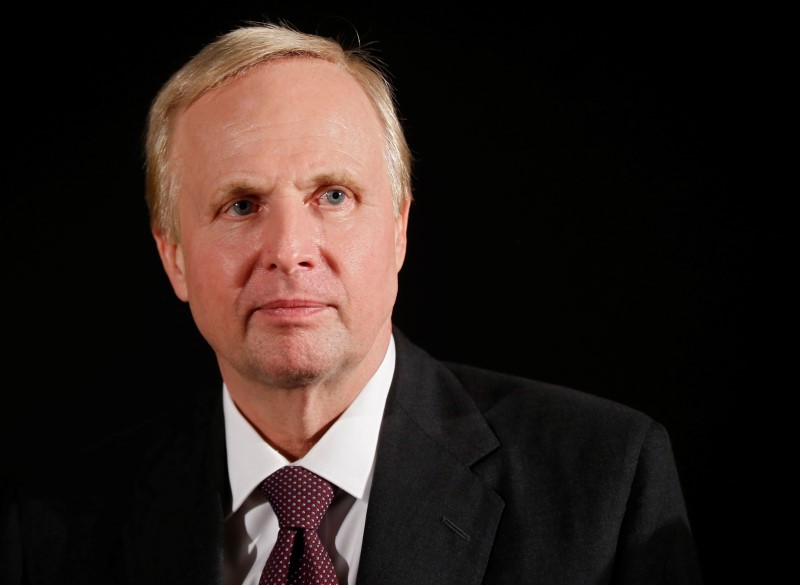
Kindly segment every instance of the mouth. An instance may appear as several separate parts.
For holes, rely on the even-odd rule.
[[[296,319],[313,316],[325,311],[329,308],[328,304],[320,301],[305,299],[279,299],[264,304],[257,308],[257,313],[270,317],[289,319]]]

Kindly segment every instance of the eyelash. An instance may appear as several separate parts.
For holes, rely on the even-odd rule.
[[[330,189],[326,189],[316,200],[321,201],[327,199],[331,207],[339,207],[346,203],[348,199],[352,199],[354,197],[344,189],[334,188]],[[256,212],[260,204],[252,200],[244,198],[234,201],[229,208],[232,213],[240,217],[251,215]],[[341,195],[343,199],[342,202],[337,204],[331,201],[330,195],[334,193],[342,194]],[[235,210],[243,204],[253,207],[253,209],[248,212],[240,213]]]

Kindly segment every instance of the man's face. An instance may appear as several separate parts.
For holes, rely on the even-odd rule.
[[[405,255],[408,205],[399,218],[394,217],[381,125],[366,95],[351,77],[332,64],[316,59],[288,58],[257,67],[243,77],[205,94],[178,118],[169,157],[178,172],[180,184],[178,208],[181,237],[175,244],[156,234],[160,255],[178,298],[188,302],[199,329],[215,351],[226,383],[260,383],[286,388],[317,381],[366,379],[380,362],[391,331],[391,316],[397,293],[397,277]]]

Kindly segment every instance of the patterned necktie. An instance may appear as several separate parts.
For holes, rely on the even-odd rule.
[[[261,574],[259,585],[339,585],[331,558],[323,546],[318,534],[319,525],[333,498],[334,493],[331,484],[303,467],[295,466],[285,466],[268,477],[259,487],[267,496],[278,518],[280,529],[276,543]]]

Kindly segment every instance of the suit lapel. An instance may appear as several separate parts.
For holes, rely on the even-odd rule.
[[[504,504],[502,499],[474,475],[469,467],[498,447],[498,441],[475,406],[460,390],[459,381],[396,331],[397,364],[380,435],[358,576],[358,583],[402,585],[407,584],[467,585],[481,583]]]
[[[230,492],[227,473],[221,394],[217,392],[210,402],[202,404],[188,420],[189,427],[173,433],[172,438],[159,452],[152,474],[139,486],[125,535],[125,563],[131,583],[192,583],[196,585],[222,585],[223,520],[225,512],[230,506]]]

